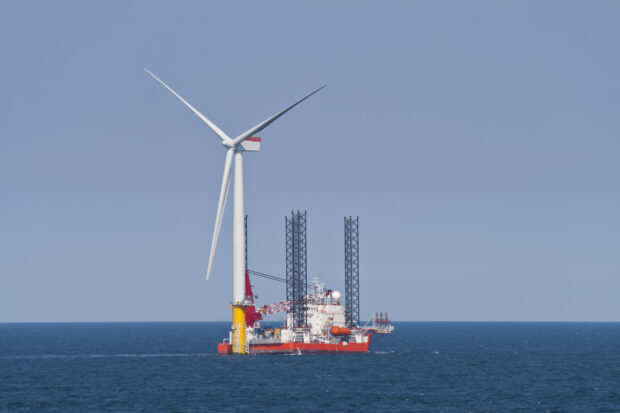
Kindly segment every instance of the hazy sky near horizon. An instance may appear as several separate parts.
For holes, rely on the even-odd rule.
[[[249,267],[258,271],[284,276],[284,215],[294,209],[308,210],[309,276],[319,275],[330,288],[344,289],[343,215],[360,215],[362,319],[377,311],[386,311],[396,320],[499,320],[620,321],[620,111],[620,3],[612,1],[480,1],[306,2],[2,1],[0,11],[0,322],[45,321],[140,321],[229,320],[232,201],[230,197],[210,282],[204,281],[225,153],[216,136],[173,96],[143,71],[148,67],[229,134],[239,134],[325,82],[329,86],[263,131],[262,151],[245,156],[246,206],[249,217]],[[279,301],[286,295],[282,284],[259,279],[252,281],[261,304]]]

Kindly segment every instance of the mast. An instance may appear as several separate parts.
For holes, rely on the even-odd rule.
[[[234,159],[235,163],[234,178],[233,223],[233,263],[232,270],[233,286],[232,307],[233,353],[242,354],[246,353],[245,326],[245,228],[244,222],[245,218],[244,203],[243,172],[243,159],[242,150],[236,149]]]

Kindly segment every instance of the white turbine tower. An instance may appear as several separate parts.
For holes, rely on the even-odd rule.
[[[233,315],[233,321],[232,325],[233,337],[232,349],[233,353],[242,354],[246,352],[245,337],[245,264],[244,251],[245,247],[244,220],[243,155],[243,151],[258,151],[260,147],[260,141],[252,139],[252,135],[262,130],[288,111],[326,86],[325,85],[309,94],[286,108],[234,138],[231,138],[160,79],[147,69],[144,70],[165,87],[180,100],[202,120],[221,140],[223,145],[227,148],[218,207],[206,276],[207,281],[209,279],[229,189],[231,167],[234,159],[235,169],[234,173],[233,228],[233,297],[232,301]]]

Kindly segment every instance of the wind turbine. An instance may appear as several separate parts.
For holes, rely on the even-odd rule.
[[[234,138],[228,135],[196,109],[170,87],[145,67],[145,71],[173,94],[191,110],[220,138],[223,146],[227,148],[217,213],[206,275],[206,279],[209,280],[230,184],[230,173],[234,157],[233,222],[233,267],[232,276],[233,280],[232,319],[232,326],[233,338],[232,347],[233,353],[242,354],[246,353],[245,332],[245,281],[245,248],[244,219],[243,156],[243,151],[258,151],[260,147],[260,139],[251,137],[265,128],[281,116],[326,86],[324,85],[272,116]]]

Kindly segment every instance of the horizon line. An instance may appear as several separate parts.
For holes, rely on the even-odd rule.
[[[391,322],[398,323],[620,323],[620,320],[391,320]],[[202,320],[184,321],[180,320],[174,321],[141,321],[136,321],[0,321],[0,324],[87,324],[85,323],[96,324],[113,323],[117,324],[144,323],[142,324],[150,323],[154,324],[161,323],[230,323],[230,320]],[[284,320],[263,321],[267,323],[271,323],[284,322]],[[363,320],[365,322],[370,320]]]

